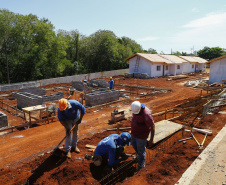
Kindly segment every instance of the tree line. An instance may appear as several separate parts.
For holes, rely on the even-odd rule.
[[[95,72],[128,68],[128,63],[124,59],[138,52],[143,52],[142,47],[133,40],[127,37],[117,37],[112,31],[104,30],[99,30],[89,36],[82,35],[78,30],[69,31],[63,30],[54,31],[54,27],[49,20],[44,18],[40,19],[34,14],[24,15],[16,14],[4,9],[0,11],[0,83],[20,82],[36,80],[70,75]]]
[[[44,18],[39,19],[37,16],[32,14],[26,15],[17,14],[4,9],[0,9],[0,84],[10,83],[30,81],[71,75],[121,69],[128,68],[130,64],[123,60],[135,53],[158,53],[153,49],[145,50],[137,43],[133,40],[127,37],[117,37],[112,31],[106,30],[99,30],[89,36],[85,36],[77,30],[68,31],[64,30],[57,30],[56,32],[54,27],[48,19]]]

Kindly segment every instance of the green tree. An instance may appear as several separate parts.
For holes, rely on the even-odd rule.
[[[61,33],[65,40],[66,44],[67,42],[66,54],[67,52],[66,58],[70,61],[72,66],[70,70],[68,75],[73,75],[74,73],[78,73],[77,74],[82,72],[81,70],[81,66],[79,62],[79,56],[78,56],[80,48],[80,39],[83,37],[82,34],[79,33],[78,30],[74,30],[69,32],[65,30],[60,30],[58,31],[58,35]]]
[[[118,41],[114,33],[110,31],[104,30],[99,30],[93,34],[88,38],[85,39],[83,45],[82,43],[82,47],[86,47],[81,49],[83,50],[80,56],[84,57],[83,60],[83,64],[88,70],[88,72],[92,72],[103,71],[111,69],[111,66],[113,62],[117,57],[118,53],[117,51]]]
[[[213,48],[208,47],[204,47],[204,48],[198,51],[197,54],[198,56],[202,58],[211,60],[218,57],[225,55],[226,53],[225,49],[218,47],[211,47]]]
[[[138,44],[133,40],[129,38],[124,36],[125,37],[123,37],[119,39],[118,38],[119,43],[130,48],[131,48],[131,50],[133,54],[135,53],[139,53],[143,52],[143,50],[141,46],[141,45]]]
[[[182,54],[178,51],[174,52],[172,52],[172,55],[181,56]]]
[[[149,50],[145,50],[145,53],[153,54],[157,54],[157,51],[155,49],[151,48],[147,49]]]
[[[9,10],[2,9],[4,10],[0,10],[0,50],[1,56],[0,61],[1,69],[3,69],[1,73],[3,83],[4,82],[8,81],[6,82],[10,83],[10,73],[9,69],[11,64],[11,57],[10,55],[13,51],[15,47],[15,41],[14,43],[15,33],[15,28],[16,16],[14,13],[7,11]]]
[[[183,56],[187,56],[188,54],[186,52],[182,52],[181,56],[182,55]]]
[[[95,72],[118,69],[128,68],[128,63],[123,59],[127,58],[135,53],[144,52],[141,46],[131,39],[127,37],[118,38],[112,31],[104,30],[99,30],[87,37],[74,30],[69,32],[64,30],[54,31],[54,27],[49,20],[44,18],[40,19],[34,14],[24,15],[16,14],[7,10],[0,10],[0,69],[0,81],[1,83],[20,82],[40,79],[84,73]],[[153,49],[151,52],[155,52]]]

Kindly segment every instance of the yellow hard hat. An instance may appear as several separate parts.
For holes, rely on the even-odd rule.
[[[112,79],[112,77],[109,78]]]
[[[62,111],[66,110],[66,109],[68,105],[68,100],[64,98],[63,98],[59,100],[59,107],[60,111]]]

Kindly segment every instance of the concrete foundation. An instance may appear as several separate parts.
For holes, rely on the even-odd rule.
[[[7,115],[2,112],[0,112],[0,128],[5,127],[9,126],[8,125]]]
[[[134,73],[134,78],[147,79],[149,78],[149,75],[146,73]]]
[[[42,96],[43,100],[43,104],[45,102],[58,100],[62,98],[63,98],[63,92],[59,92],[56,94]]]
[[[17,106],[18,108],[22,108],[30,106],[42,105],[45,102],[58,100],[62,98],[63,98],[63,94],[62,92],[58,92],[58,94],[49,95],[41,96],[40,96],[33,94],[25,92],[20,92],[16,94],[17,98]]]
[[[133,78],[134,74],[132,73],[125,73],[125,78]]]
[[[35,87],[30,87],[26,88],[21,88],[20,87],[19,92],[14,92],[12,93],[12,97],[17,99],[17,94],[22,92],[26,92],[32,94],[40,96],[42,96],[46,94],[46,90],[41,88]]]
[[[114,101],[119,100],[119,91],[113,90],[110,90],[106,91],[97,91],[95,92],[90,94],[86,94],[85,98],[86,102],[86,106],[94,106],[110,102]]]
[[[150,78],[148,74],[146,73],[141,73],[139,78],[142,79],[146,79]]]
[[[42,96],[46,94],[46,90],[42,88],[34,87],[30,87],[28,88],[23,88],[19,89],[19,92],[26,92],[37,95]]]

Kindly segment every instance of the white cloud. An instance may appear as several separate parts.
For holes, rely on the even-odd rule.
[[[226,13],[211,13],[213,14],[209,14],[202,18],[197,19],[192,21],[189,23],[185,25],[183,25],[183,27],[188,28],[193,28],[204,27],[216,25],[222,24],[226,22]]]
[[[149,41],[158,40],[160,38],[156,37],[147,37],[143,38],[135,39],[138,41]]]
[[[212,47],[216,47],[218,46],[222,48],[226,48],[226,39],[225,35],[226,31],[226,12],[224,13],[212,13],[198,19],[196,19],[182,26],[173,33],[169,35],[163,35],[160,37],[148,37],[141,39],[137,39],[144,48],[154,48],[159,52],[163,51],[164,53],[168,54],[172,51],[170,50],[191,53],[191,48],[197,51],[204,48],[205,46]]]
[[[199,8],[198,10],[195,6],[192,10],[192,12],[196,12],[195,13],[199,12]]]

